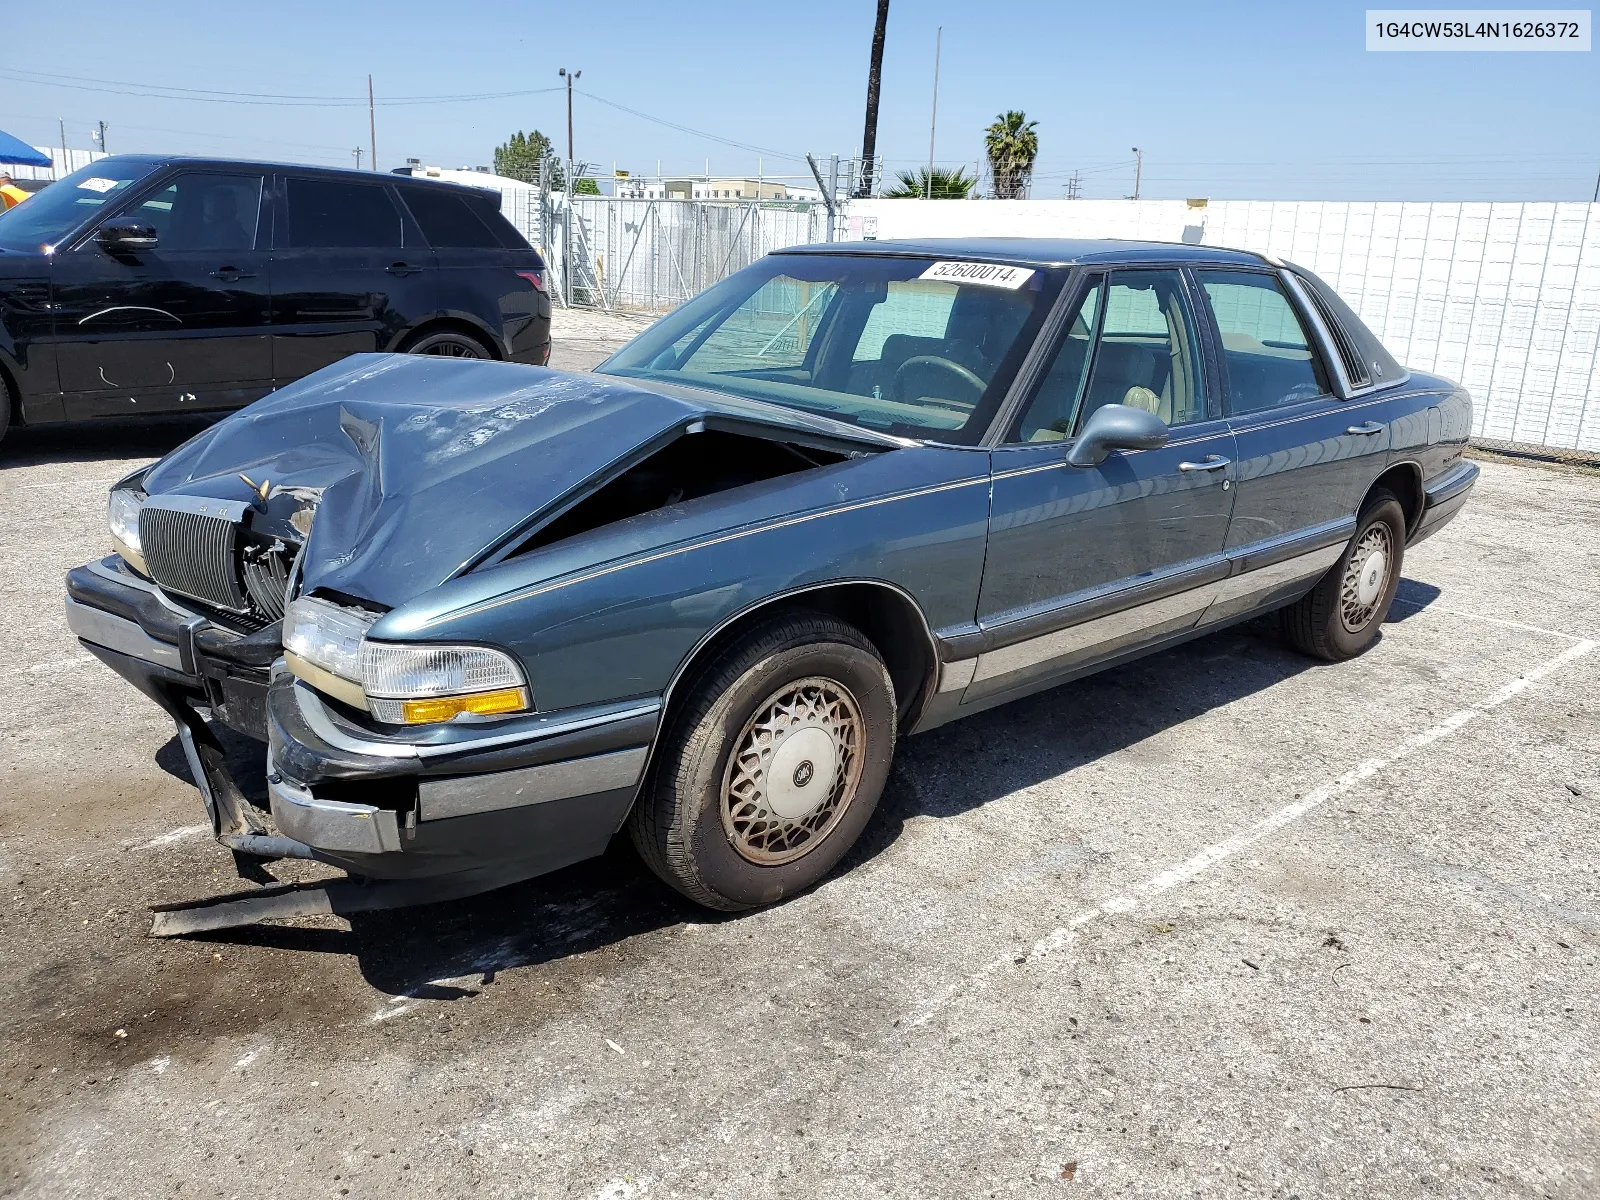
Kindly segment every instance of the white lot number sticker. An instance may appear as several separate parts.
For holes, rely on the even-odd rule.
[[[77,185],[79,189],[92,191],[103,194],[115,189],[118,185],[117,181],[100,177],[91,177],[82,181]]]
[[[956,283],[971,284],[1014,290],[1026,283],[1035,273],[1033,269],[990,263],[950,261],[941,261],[933,264],[921,274],[920,279],[938,280]]]

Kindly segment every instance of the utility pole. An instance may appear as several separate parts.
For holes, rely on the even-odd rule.
[[[360,171],[360,163],[363,152],[362,148],[358,146],[352,150],[356,165],[355,169]]]
[[[68,156],[64,122],[64,118],[59,118],[62,155],[60,166],[55,173],[56,180],[62,178],[64,174],[70,173],[70,168]]]
[[[558,74],[566,80],[567,104],[568,166],[565,184],[565,200],[563,250],[563,279],[566,305],[570,307],[572,300],[571,272],[572,254],[572,199],[575,193],[576,182],[574,176],[575,167],[573,127],[573,89],[575,80],[581,76],[581,71],[569,72],[562,66]]]
[[[1075,170],[1072,177],[1067,184],[1067,199],[1074,200],[1081,198],[1081,172]]]
[[[107,153],[105,134],[106,128],[106,123],[102,120],[98,122],[98,130],[97,139],[102,153]]]
[[[1132,198],[1136,200],[1140,199],[1140,195],[1142,178],[1142,159],[1143,151],[1137,147],[1132,147],[1133,152],[1136,154],[1136,172],[1135,189]]]
[[[931,198],[935,155],[935,144],[940,61],[942,45],[942,25],[936,29],[936,47],[934,72],[932,110],[930,122],[930,147],[928,171],[925,190],[925,198]]]
[[[861,181],[856,194],[864,198],[872,195],[882,63],[889,5],[889,0],[878,0],[876,20],[870,58],[862,155],[863,164]]]
[[[370,165],[372,170],[377,171],[377,161],[375,143],[375,108],[373,94],[373,85],[371,73],[368,76],[369,98],[369,111]]]

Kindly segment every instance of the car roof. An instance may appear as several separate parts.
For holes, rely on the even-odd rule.
[[[204,156],[136,154],[119,154],[108,158],[157,166],[174,166],[240,168],[348,178],[353,180],[395,182],[426,187],[499,192],[491,186],[479,188],[458,182],[416,177],[399,177],[391,173],[266,160],[221,158]]]
[[[1246,251],[1181,243],[1104,239],[1060,239],[1012,237],[974,237],[822,243],[781,249],[773,253],[822,253],[885,256],[911,256],[1027,264],[1037,266],[1060,266],[1149,261],[1203,263],[1258,267],[1268,261],[1262,255]]]

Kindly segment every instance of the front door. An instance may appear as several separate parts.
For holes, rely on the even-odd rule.
[[[264,179],[260,173],[191,170],[175,175],[116,215],[135,217],[154,228],[158,241],[153,249],[112,253],[91,237],[72,251],[57,255],[52,265],[52,294],[59,380],[67,419],[157,411],[234,407],[264,395],[271,388],[267,257],[260,228]]]
[[[279,387],[354,353],[389,349],[405,328],[433,312],[437,306],[430,291],[436,284],[435,257],[395,203],[389,185],[380,178],[369,182],[317,176],[283,176],[282,198],[272,261],[273,279],[272,357],[274,378]]]
[[[994,451],[991,530],[978,616],[985,644],[963,702],[1023,693],[1127,649],[1196,626],[1227,566],[1224,551],[1232,503],[1234,437],[1225,419],[1213,410],[1201,352],[1195,304],[1184,275],[1178,270],[1127,270],[1093,279],[1011,441]],[[1168,423],[1172,440],[1160,450],[1114,452],[1097,467],[1077,468],[1065,462],[1071,441],[1097,407],[1113,403],[1148,409]]]

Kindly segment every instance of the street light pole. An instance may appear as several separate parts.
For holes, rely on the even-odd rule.
[[[940,59],[942,46],[942,26],[936,30],[936,45],[932,108],[930,123],[930,150],[928,172],[925,189],[925,198],[931,198],[935,155],[935,145]]]
[[[568,164],[565,186],[565,202],[563,248],[563,279],[566,306],[570,308],[572,301],[571,271],[572,257],[572,202],[575,191],[575,181],[573,177],[575,168],[573,126],[573,87],[576,79],[581,77],[581,70],[572,73],[562,66],[558,73],[566,80],[567,102]]]
[[[1136,173],[1135,190],[1132,198],[1136,200],[1140,199],[1141,184],[1142,178],[1142,159],[1143,151],[1137,147],[1132,147],[1133,152],[1136,154]]]

